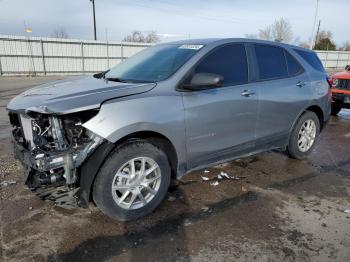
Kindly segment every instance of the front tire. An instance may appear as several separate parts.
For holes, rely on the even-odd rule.
[[[111,218],[123,221],[135,220],[152,212],[161,202],[167,193],[170,182],[171,175],[171,171],[168,159],[165,153],[157,147],[146,141],[128,142],[122,146],[115,149],[108,157],[96,177],[93,187],[93,199],[100,210]]]
[[[334,104],[332,104],[331,107],[331,115],[335,116],[341,111],[342,107],[338,105]]]
[[[320,123],[318,118],[316,114],[310,111],[306,111],[298,120],[294,127],[290,136],[289,143],[287,147],[287,152],[291,158],[300,159],[304,159],[310,154],[314,147],[318,138],[320,131]]]

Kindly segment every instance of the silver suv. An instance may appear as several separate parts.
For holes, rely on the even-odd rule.
[[[14,98],[7,106],[13,130],[15,154],[25,166],[27,180],[26,184],[42,198],[54,200],[61,206],[87,206],[92,199],[105,214],[113,218],[124,221],[138,218],[153,211],[166,195],[171,179],[176,179],[193,170],[264,151],[280,148],[285,149],[292,158],[304,159],[312,150],[320,132],[329,118],[330,112],[330,88],[324,68],[314,52],[299,47],[273,42],[243,39],[207,39],[175,42],[157,45],[146,49],[110,70],[91,76],[86,76],[42,85],[29,90]]]

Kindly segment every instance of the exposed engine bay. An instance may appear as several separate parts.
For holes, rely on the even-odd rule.
[[[15,152],[16,157],[22,162],[27,170],[26,174],[27,178],[26,184],[34,191],[42,197],[58,199],[62,197],[61,201],[56,201],[58,204],[75,206],[76,203],[67,203],[68,199],[72,200],[74,195],[78,188],[79,168],[84,160],[105,140],[82,126],[82,124],[96,115],[98,110],[87,111],[64,115],[51,115],[32,112],[21,113],[13,112],[9,113],[11,123],[13,127],[13,133]],[[69,198],[63,197],[69,195]],[[58,193],[56,189],[60,189]]]

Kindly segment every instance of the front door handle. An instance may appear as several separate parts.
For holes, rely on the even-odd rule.
[[[255,95],[255,92],[250,90],[244,90],[241,94],[241,96],[248,97],[253,96],[251,95]]]
[[[295,85],[298,86],[300,88],[306,85],[306,83],[302,81],[297,81],[299,82]]]

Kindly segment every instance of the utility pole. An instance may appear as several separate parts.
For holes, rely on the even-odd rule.
[[[312,32],[310,45],[310,49],[312,50],[314,45],[315,39],[315,29],[317,20],[318,12],[319,0],[316,0],[316,5],[315,14],[313,26]]]
[[[94,24],[94,40],[97,40],[96,28],[96,24],[95,9],[95,0],[90,0],[91,3],[92,1],[93,9],[93,18],[94,22],[93,20]]]
[[[317,31],[315,39],[315,42],[313,47],[316,47],[314,46],[318,43],[318,39],[320,28],[320,26],[321,20],[319,20]]]

